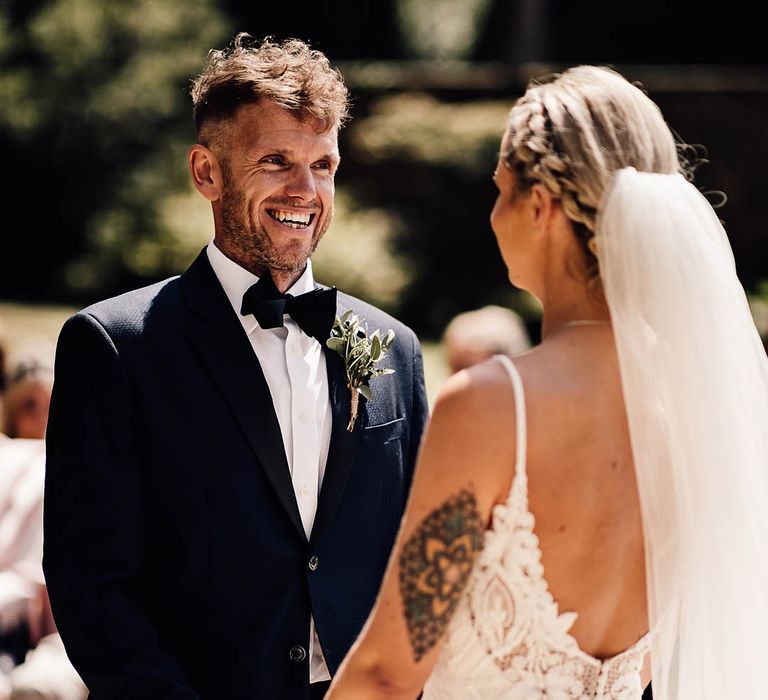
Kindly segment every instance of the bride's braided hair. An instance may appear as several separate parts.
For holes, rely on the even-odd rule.
[[[615,170],[630,166],[642,172],[683,172],[675,141],[658,108],[643,92],[612,70],[590,66],[580,66],[571,69],[547,82],[533,82],[511,110],[507,133],[505,157],[516,177],[518,190],[524,194],[536,183],[541,183],[559,201],[565,215],[572,221],[575,234],[584,253],[587,276],[591,283],[599,281],[599,269],[594,247],[594,239],[599,207],[606,188]]]

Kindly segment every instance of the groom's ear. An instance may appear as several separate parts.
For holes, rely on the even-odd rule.
[[[214,202],[221,198],[222,190],[222,168],[216,155],[207,147],[199,143],[191,146],[188,152],[188,163],[193,183],[198,192],[209,201]]]

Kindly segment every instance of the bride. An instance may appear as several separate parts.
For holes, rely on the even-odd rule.
[[[543,306],[542,344],[512,361],[500,356],[452,378],[441,392],[421,454],[410,501],[375,609],[332,685],[328,699],[417,698],[423,687],[425,700],[639,699],[652,675],[655,700],[721,700],[768,698],[768,361],[753,324],[725,234],[709,204],[692,184],[660,110],[643,92],[609,69],[583,66],[569,70],[550,82],[532,84],[512,109],[494,178],[499,194],[490,219],[512,283],[533,293]]]

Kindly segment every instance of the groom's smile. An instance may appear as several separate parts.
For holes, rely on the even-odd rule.
[[[267,209],[267,213],[275,220],[293,229],[306,229],[310,224],[315,215],[314,213],[297,212],[284,209]]]

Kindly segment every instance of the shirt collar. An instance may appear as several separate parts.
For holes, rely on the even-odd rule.
[[[250,315],[243,317],[240,313],[243,296],[247,289],[258,281],[259,277],[244,268],[229,258],[211,241],[208,245],[206,251],[210,264],[238,318],[243,322],[246,331],[250,333],[258,325],[254,317]],[[315,289],[311,260],[308,259],[304,271],[300,277],[286,292],[295,296],[309,292]]]

